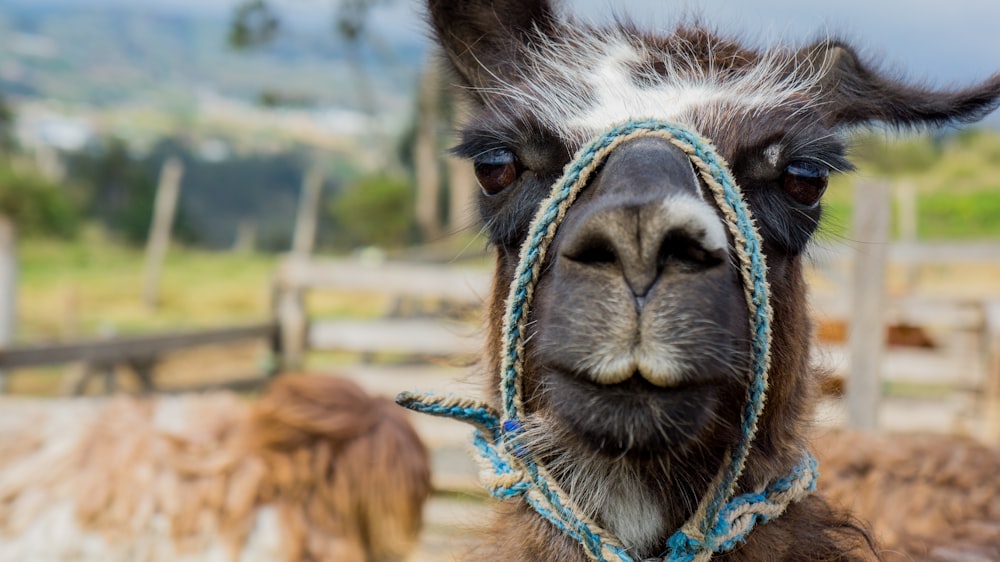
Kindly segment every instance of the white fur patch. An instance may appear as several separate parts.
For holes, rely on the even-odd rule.
[[[663,209],[667,217],[669,230],[683,229],[700,242],[705,249],[711,252],[725,253],[728,248],[728,241],[725,227],[714,209],[702,199],[695,199],[689,196],[673,196],[665,198],[663,202]]]
[[[693,127],[694,116],[723,118],[718,110],[723,109],[730,117],[735,110],[751,113],[785,105],[805,91],[812,89],[825,72],[825,63],[819,68],[805,66],[788,71],[786,53],[765,54],[759,63],[741,73],[725,72],[710,67],[705,69],[682,53],[671,53],[671,58],[639,43],[620,29],[590,30],[556,41],[544,36],[536,37],[525,50],[527,63],[515,81],[495,86],[490,92],[529,109],[531,114],[566,140],[579,144],[617,124],[633,119],[658,119]],[[646,84],[637,83],[633,75],[636,69],[655,61],[663,66]]]
[[[566,445],[545,419],[535,415],[528,418],[528,435],[533,449],[553,455],[553,459],[547,467],[567,493],[590,518],[598,520],[629,549],[634,551],[655,549],[666,530],[664,516],[657,502],[651,499],[652,493],[628,464],[609,462],[604,457],[573,454],[569,454],[562,448]]]

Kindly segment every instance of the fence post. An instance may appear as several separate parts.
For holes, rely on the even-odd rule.
[[[441,95],[438,64],[432,60],[424,64],[423,75],[420,81],[418,96],[418,110],[414,151],[414,164],[416,176],[416,191],[415,214],[418,225],[425,240],[435,239],[440,233],[438,211],[438,203],[441,179],[439,154],[438,119],[439,114],[438,107]]]
[[[456,233],[463,229],[469,228],[475,225],[477,221],[475,202],[475,196],[478,190],[475,175],[470,162],[456,158],[449,158],[447,164],[449,179],[450,193],[449,220],[451,233]]]
[[[995,445],[1000,444],[1000,300],[995,300],[984,303],[985,320],[986,370],[984,410],[987,425],[985,435],[987,441]]]
[[[277,343],[278,359],[278,372],[296,371],[302,368],[307,345],[308,329],[308,318],[305,307],[305,297],[303,287],[295,280],[292,271],[303,261],[293,256],[286,259],[280,264],[274,285],[273,302],[273,313],[278,326],[278,339]]]
[[[478,222],[478,215],[476,205],[476,195],[479,191],[478,182],[476,178],[472,164],[467,160],[454,157],[446,158],[449,188],[449,226],[451,233],[456,233],[462,230],[474,227]],[[451,119],[453,128],[457,129],[463,117],[471,113],[468,102],[453,93],[446,98],[452,112]]]
[[[158,306],[160,278],[164,262],[170,243],[171,233],[180,192],[180,185],[184,170],[182,162],[174,156],[166,161],[162,167],[154,203],[154,214],[152,218],[149,237],[147,242],[143,294],[143,302],[147,308],[154,309]]]
[[[307,257],[311,255],[313,251],[316,237],[319,209],[324,182],[324,177],[319,165],[313,165],[304,176],[299,201],[292,246],[292,254],[296,256]]]
[[[18,273],[16,228],[12,220],[8,217],[0,215],[0,349],[13,343],[16,329],[17,285]],[[7,373],[0,369],[0,394],[6,390],[6,382]]]
[[[232,250],[234,253],[247,254],[252,254],[256,251],[257,229],[256,222],[250,219],[240,220],[237,226]]]
[[[848,423],[853,428],[865,430],[877,429],[878,410],[881,393],[881,362],[885,339],[884,307],[886,266],[887,261],[891,204],[891,188],[886,182],[857,183],[854,190],[853,221],[853,239],[856,247],[853,272],[851,313],[849,328],[850,367],[847,388]]]
[[[918,222],[917,194],[915,185],[909,182],[901,182],[896,185],[895,191],[896,205],[896,214],[898,229],[898,240],[905,245],[914,245],[917,241]],[[918,281],[920,266],[917,262],[909,261],[903,264],[904,287],[907,292],[913,291]]]

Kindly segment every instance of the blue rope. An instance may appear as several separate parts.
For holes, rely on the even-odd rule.
[[[474,437],[474,446],[478,455],[498,477],[509,477],[510,482],[489,488],[490,493],[501,500],[521,495],[535,511],[582,545],[595,560],[605,561],[605,549],[613,553],[620,562],[632,562],[632,557],[620,546],[608,544],[568,506],[563,502],[540,471],[533,457],[520,442],[523,414],[520,410],[522,355],[525,326],[538,269],[558,226],[561,209],[565,210],[582,187],[578,185],[585,171],[620,137],[645,131],[666,133],[692,150],[693,156],[705,164],[711,177],[722,187],[722,198],[735,217],[734,228],[744,242],[742,250],[749,259],[748,274],[752,362],[746,402],[741,413],[741,437],[732,453],[698,528],[705,538],[699,542],[680,530],[669,538],[667,562],[688,562],[701,552],[724,552],[739,544],[758,521],[766,522],[768,517],[755,514],[742,534],[722,540],[731,534],[730,517],[749,504],[767,504],[772,496],[787,491],[794,481],[813,475],[810,490],[815,484],[815,460],[809,455],[788,475],[774,482],[761,492],[729,498],[750,449],[767,390],[768,343],[770,333],[768,284],[760,239],[738,187],[726,164],[709,142],[686,128],[654,120],[629,121],[595,138],[582,148],[567,167],[533,222],[523,247],[520,261],[514,275],[507,303],[507,322],[503,327],[506,344],[501,371],[502,412],[498,413],[487,405],[429,403],[422,397],[405,393],[396,400],[406,407],[429,414],[450,417],[474,424],[479,428]],[[544,502],[534,496],[537,490]]]

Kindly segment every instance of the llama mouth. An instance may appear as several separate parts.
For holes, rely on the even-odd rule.
[[[677,452],[700,439],[720,417],[716,415],[723,389],[717,384],[691,384],[667,387],[654,385],[637,372],[623,382],[612,384],[601,384],[573,374],[558,370],[550,370],[543,377],[545,405],[565,427],[588,447],[609,455],[658,456],[666,449]]]

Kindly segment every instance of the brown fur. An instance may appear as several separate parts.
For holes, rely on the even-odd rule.
[[[193,397],[169,397],[147,400],[119,397],[86,409],[84,404],[37,405],[16,434],[6,433],[0,451],[0,536],[17,536],[49,505],[71,501],[80,526],[103,535],[107,542],[118,545],[144,540],[158,519],[167,521],[174,552],[196,553],[222,538],[235,560],[256,530],[258,510],[268,505],[277,511],[281,538],[281,560],[355,562],[401,560],[412,548],[421,525],[422,506],[429,493],[428,454],[400,410],[386,399],[370,397],[350,381],[325,376],[289,375],[276,379],[262,397],[250,405],[226,393]],[[49,408],[80,409],[76,422],[82,426],[74,442],[63,443],[65,453],[47,460],[43,457],[60,435],[39,435]],[[154,417],[170,415],[167,406],[178,404],[185,418],[180,430],[164,430]]]
[[[823,473],[819,488],[836,505],[870,522],[888,560],[922,562],[985,562],[1000,559],[1000,449],[988,447],[967,438],[938,435],[869,435],[856,432],[822,434],[814,443]]]

